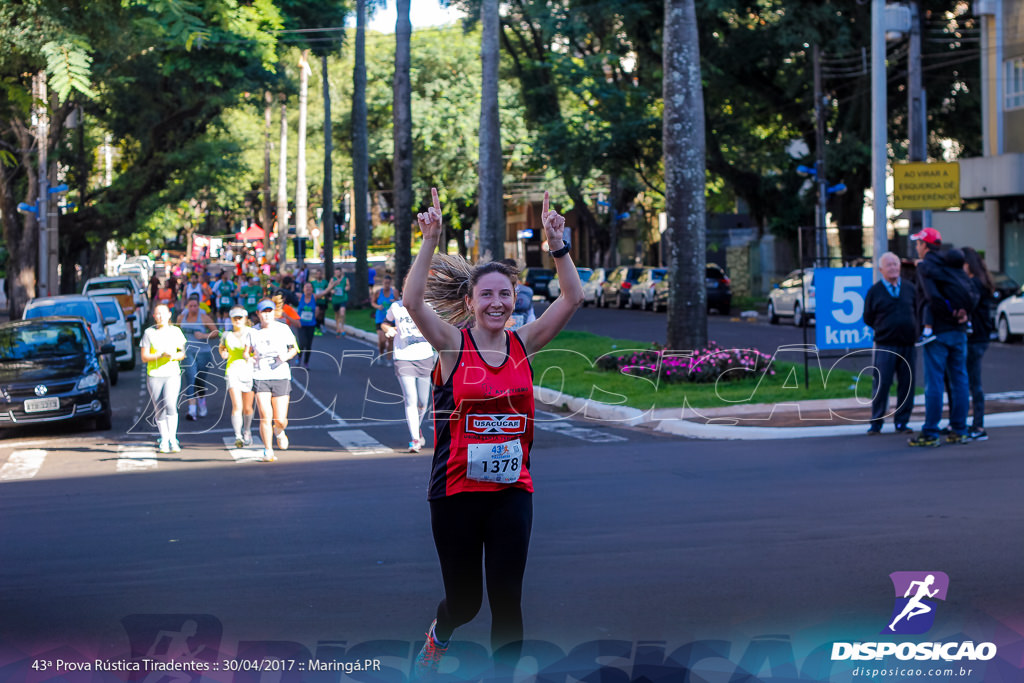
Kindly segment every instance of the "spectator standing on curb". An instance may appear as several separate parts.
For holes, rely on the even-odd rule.
[[[987,440],[988,436],[984,428],[985,403],[984,390],[982,384],[982,359],[989,346],[994,329],[995,289],[990,273],[984,260],[976,250],[970,247],[964,247],[965,269],[979,298],[978,304],[971,316],[971,327],[967,342],[967,370],[969,390],[972,406],[972,423],[967,434],[971,439],[980,441]]]
[[[418,452],[426,445],[422,430],[422,422],[431,400],[430,377],[435,361],[434,350],[422,335],[400,298],[389,307],[382,327],[386,335],[393,340],[395,372],[400,384],[404,399],[406,419],[411,438],[409,446],[410,452]]]
[[[265,299],[258,304],[260,327],[251,333],[251,352],[255,361],[253,376],[257,405],[261,416],[260,433],[264,447],[263,462],[272,462],[276,460],[273,439],[276,435],[278,448],[288,450],[289,442],[285,430],[288,424],[288,412],[291,384],[290,360],[298,353],[297,342],[288,325],[275,320],[275,303]]]
[[[967,442],[968,382],[966,368],[967,342],[966,328],[970,313],[951,289],[955,274],[939,250],[942,244],[940,232],[932,228],[925,228],[911,236],[920,259],[917,265],[916,306],[919,320],[931,322],[935,338],[924,345],[925,399],[925,421],[918,436],[908,440],[908,445],[920,447],[935,447],[940,445],[939,423],[943,409],[944,376],[948,373],[951,390],[949,399],[950,431],[946,438],[947,443],[960,444]]]
[[[147,363],[147,388],[154,407],[154,419],[159,432],[159,449],[161,453],[177,452],[181,450],[177,438],[178,413],[177,406],[181,383],[181,370],[180,363],[185,357],[186,340],[182,330],[171,324],[170,308],[161,302],[154,307],[153,316],[155,325],[146,329],[140,341],[140,356],[142,361]]]
[[[871,435],[881,434],[886,415],[893,414],[896,433],[912,433],[908,425],[913,407],[915,379],[915,342],[919,330],[914,309],[916,290],[913,284],[900,279],[900,260],[893,252],[886,252],[878,259],[882,278],[869,289],[865,298],[864,323],[874,330],[873,373],[874,378],[871,423],[867,433]],[[897,383],[897,403],[894,414],[889,411],[889,393],[895,375]]]

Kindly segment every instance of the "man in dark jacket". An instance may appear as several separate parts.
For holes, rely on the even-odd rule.
[[[919,328],[914,309],[916,289],[912,283],[900,279],[900,260],[893,252],[885,252],[878,261],[882,278],[869,289],[865,298],[864,323],[874,330],[873,365],[875,369],[872,405],[871,424],[867,434],[872,435],[880,434],[886,417],[893,414],[896,433],[912,433],[908,425],[913,407],[915,379],[915,344]],[[897,404],[894,412],[889,410],[889,393],[895,375],[897,382]]]
[[[944,283],[953,277],[954,271],[941,254],[941,234],[933,228],[925,228],[911,236],[920,259],[917,266],[917,309],[919,321],[930,323],[935,336],[924,347],[925,397],[925,422],[918,436],[907,441],[909,445],[934,447],[940,444],[939,423],[943,408],[944,376],[948,375],[950,386],[950,433],[946,438],[947,442],[956,444],[968,442],[966,420],[969,405],[968,382],[966,370],[967,338],[966,331],[969,312],[950,305],[950,296],[942,288]]]

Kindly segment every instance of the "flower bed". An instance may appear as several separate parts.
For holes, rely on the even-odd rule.
[[[713,383],[721,381],[738,381],[766,374],[770,376],[775,375],[775,368],[771,357],[754,349],[723,349],[712,341],[706,348],[695,351],[678,351],[659,348],[633,351],[623,354],[606,354],[597,360],[596,366],[607,371],[615,371],[628,375],[657,379],[669,383]]]

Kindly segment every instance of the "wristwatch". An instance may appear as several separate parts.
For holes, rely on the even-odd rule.
[[[563,246],[556,250],[549,252],[551,257],[555,258],[559,258],[564,256],[569,253],[571,246],[570,242],[563,239]]]

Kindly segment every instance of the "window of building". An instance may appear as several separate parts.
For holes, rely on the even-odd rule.
[[[1012,109],[1024,108],[1024,57],[1005,61],[1005,107],[1007,110]]]

